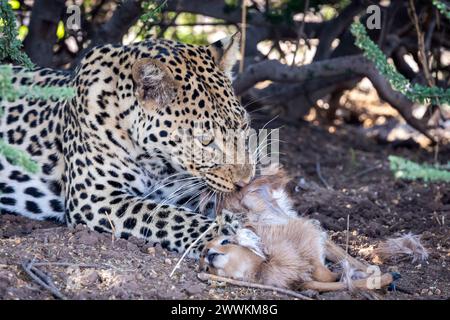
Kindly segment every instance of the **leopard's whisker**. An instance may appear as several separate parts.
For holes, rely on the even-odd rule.
[[[192,178],[199,178],[197,177],[186,174],[182,174],[182,176],[183,177],[174,179],[176,176],[177,175],[173,175],[162,180],[157,182],[154,186],[154,187],[159,186],[165,182],[167,182],[163,184],[166,185],[174,182],[178,182],[178,181],[187,179]]]
[[[260,149],[259,149],[257,154],[256,155],[252,155],[256,158],[263,152],[264,152],[265,148],[267,150],[271,145],[272,147],[272,144],[277,142],[279,141],[272,141],[266,145]],[[273,152],[272,150],[271,152]]]
[[[264,100],[273,96],[275,96],[275,94],[271,94],[273,95],[268,95],[250,100],[250,101],[242,107],[246,108],[256,103]],[[258,111],[262,109],[267,106],[263,106],[263,107],[257,109],[250,112],[248,113],[252,113]]]
[[[163,182],[165,182],[165,181],[181,175],[181,176],[186,175],[186,176],[190,176],[190,174],[186,172],[179,172],[174,174],[173,174],[166,177],[156,183],[155,186]]]
[[[173,177],[181,176],[192,177],[190,176],[192,175],[187,172],[178,172],[164,178],[156,183],[155,186],[156,186],[166,181],[175,178]]]
[[[201,185],[202,182],[201,182],[195,181],[197,182],[193,182],[186,184],[183,185],[173,192],[168,196],[160,203],[150,212],[149,218],[155,213],[163,206],[167,204],[177,197],[183,196],[185,194],[191,190],[190,188],[195,186],[197,185]],[[183,188],[187,188],[186,189],[181,195],[177,194],[178,191]],[[147,221],[145,222],[148,222],[148,218]]]
[[[201,187],[199,188],[199,192],[193,194],[195,195],[192,196],[184,203],[181,205],[186,205],[195,198],[198,197],[200,197],[203,191]],[[199,208],[202,201],[202,198],[201,200],[200,198],[199,203],[195,209],[192,211],[196,212],[198,208]],[[211,191],[208,191],[208,195],[209,193]]]
[[[196,187],[203,185],[206,185],[203,180],[199,182],[195,182],[188,185],[183,185],[178,188],[168,196],[160,203],[158,204],[156,208],[152,210],[151,214],[155,213],[163,206],[170,203],[171,201],[175,199],[183,196],[189,192],[191,192],[191,188]],[[178,191],[182,189],[183,188],[187,188],[181,194],[177,194]]]
[[[280,152],[271,152],[270,154],[266,154],[261,157],[257,159],[257,163],[258,163],[261,168],[262,166],[261,161],[267,157],[277,155],[287,155],[286,153]]]
[[[271,135],[267,134],[264,139],[258,144],[254,152],[254,154],[260,150],[266,148],[274,142],[278,142],[287,143],[286,141],[280,139],[274,138],[270,138],[268,141],[268,137]]]
[[[198,204],[194,210],[194,212],[195,212],[200,209],[200,208],[202,204],[203,203],[207,204],[211,199],[215,191],[211,190],[209,190],[205,198],[200,200]]]
[[[202,181],[195,181],[187,184],[182,185],[170,194],[167,196],[165,198],[161,203],[164,204],[168,202],[181,197],[187,194],[192,191],[192,188],[202,187],[206,184]],[[182,194],[178,193],[182,188],[186,188],[180,193]]]
[[[153,194],[159,190],[171,184],[179,183],[180,182],[184,181],[197,180],[201,180],[201,178],[197,177],[189,177],[187,178],[170,181],[165,184],[162,185],[155,189],[153,189],[150,191],[151,192],[147,194],[143,197],[147,197],[146,198]]]
[[[279,117],[279,115],[275,115],[273,118],[266,122],[266,123],[262,128],[261,130],[265,129],[267,125],[274,121],[275,120]]]

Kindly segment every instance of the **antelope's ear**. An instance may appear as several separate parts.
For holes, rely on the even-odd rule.
[[[261,239],[258,235],[248,228],[242,228],[237,231],[235,237],[236,242],[240,245],[249,249],[262,258],[265,259],[265,256],[263,246]]]
[[[220,40],[213,43],[208,46],[212,53],[214,61],[218,67],[228,75],[231,76],[231,71],[237,60],[239,52],[241,36],[241,32],[238,32],[233,35]]]
[[[135,93],[139,101],[145,106],[164,106],[171,102],[171,100],[175,97],[178,86],[171,73],[165,65],[159,61],[148,58],[144,58],[135,62],[132,68],[132,75],[135,86]]]

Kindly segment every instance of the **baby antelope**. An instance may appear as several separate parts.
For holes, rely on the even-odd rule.
[[[239,210],[243,218],[244,228],[239,229],[235,235],[218,237],[209,242],[203,251],[200,263],[200,268],[215,275],[284,288],[297,289],[312,289],[318,291],[331,291],[344,290],[349,288],[362,289],[374,289],[389,285],[394,279],[394,275],[389,273],[381,275],[376,279],[351,279],[339,282],[342,275],[331,271],[325,266],[325,259],[338,263],[347,260],[352,268],[362,271],[358,273],[358,277],[369,277],[365,272],[366,266],[355,259],[350,257],[339,247],[327,239],[327,235],[321,228],[318,221],[299,217],[293,211],[291,202],[285,190],[286,177],[280,172],[271,176],[265,176],[256,179],[232,199],[228,199],[224,207],[235,211]]]

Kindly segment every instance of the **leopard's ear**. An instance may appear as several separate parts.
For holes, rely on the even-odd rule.
[[[232,37],[227,37],[211,44],[208,47],[211,51],[214,61],[219,67],[224,72],[231,77],[231,71],[236,62],[238,58],[241,37],[241,33],[238,32],[231,36]]]
[[[145,106],[164,106],[170,103],[175,97],[178,86],[169,69],[162,63],[160,61],[149,58],[142,58],[135,62],[132,68],[132,75],[135,86],[135,93],[140,103],[141,103]]]

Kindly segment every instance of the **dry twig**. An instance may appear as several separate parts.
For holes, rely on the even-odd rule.
[[[198,273],[198,278],[203,281],[208,281],[206,280],[225,282],[237,286],[254,288],[266,290],[276,291],[284,294],[292,296],[302,300],[314,300],[294,291],[277,287],[266,285],[237,280],[223,277],[205,273]]]
[[[247,10],[246,1],[244,0],[242,1],[241,12],[241,23],[242,21],[241,30],[241,55],[241,59],[239,67],[239,73],[242,73],[244,70],[245,50],[246,38],[247,18]]]
[[[30,278],[42,287],[48,291],[55,297],[62,300],[67,298],[57,289],[52,280],[50,276],[47,275],[35,266],[34,260],[31,261],[25,262],[21,265],[24,270]]]
[[[327,182],[324,178],[322,174],[321,169],[320,162],[317,162],[316,165],[316,171],[318,176],[321,181],[325,186],[327,189],[331,190],[332,188]]]
[[[419,55],[419,57],[421,64],[423,68],[424,74],[429,86],[432,87],[434,86],[434,80],[430,72],[425,47],[424,33],[421,31],[419,23],[419,18],[418,18],[414,2],[414,0],[410,0],[409,2],[410,6],[412,19],[413,19],[418,39]]]

